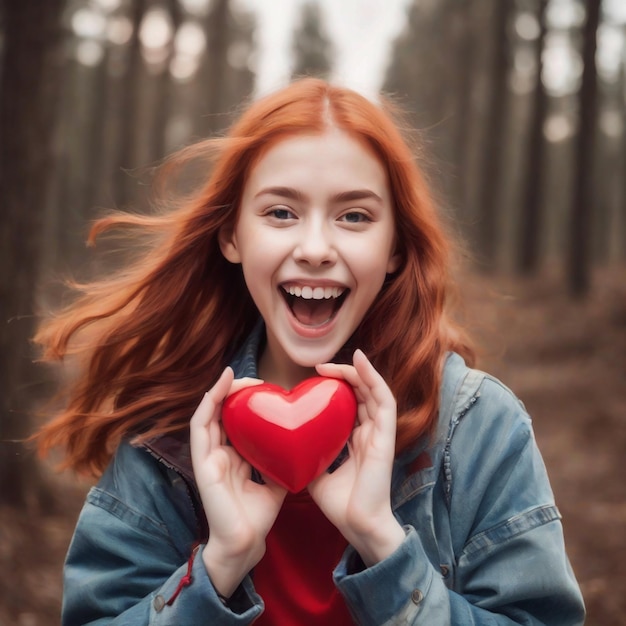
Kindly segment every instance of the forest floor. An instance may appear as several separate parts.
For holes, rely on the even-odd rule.
[[[467,318],[478,334],[482,349],[479,366],[498,376],[522,399],[533,418],[534,428],[551,478],[556,499],[562,513],[569,556],[586,600],[589,626],[622,626],[626,609],[626,479],[623,469],[626,449],[626,267],[597,272],[591,297],[580,302],[569,299],[557,276],[525,281],[497,278],[469,277],[463,282],[468,301]],[[62,511],[44,516],[0,507],[0,626],[55,626],[59,624],[62,561],[87,487],[62,477],[53,483]]]

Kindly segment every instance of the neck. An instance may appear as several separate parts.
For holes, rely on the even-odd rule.
[[[312,368],[301,366],[291,362],[279,362],[272,357],[269,350],[265,349],[259,360],[258,367],[258,376],[266,382],[278,385],[283,388],[289,390],[304,380],[317,375],[316,370]]]

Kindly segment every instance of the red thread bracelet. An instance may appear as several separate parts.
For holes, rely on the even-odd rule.
[[[191,555],[187,563],[187,571],[185,575],[181,578],[173,594],[166,603],[166,605],[171,606],[180,593],[184,587],[189,586],[192,582],[193,578],[191,573],[192,571],[194,561],[200,545],[196,545],[192,551]]]

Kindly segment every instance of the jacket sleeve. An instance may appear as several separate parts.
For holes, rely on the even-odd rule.
[[[446,467],[451,483],[449,510],[453,556],[450,579],[444,580],[440,569],[429,562],[418,528],[407,524],[405,541],[390,557],[368,569],[355,568],[355,554],[349,549],[334,573],[336,583],[343,594],[357,622],[364,625],[418,624],[480,626],[528,625],[575,626],[584,624],[584,604],[565,552],[560,516],[554,502],[544,465],[535,443],[529,419],[521,405],[508,390],[490,378],[481,385],[480,400],[458,423],[449,448],[449,462]]]
[[[237,592],[238,606],[232,610],[221,603],[210,581],[201,558],[202,545],[193,553],[194,527],[184,510],[192,510],[188,495],[171,483],[147,452],[123,445],[98,486],[91,489],[79,518],[65,563],[62,620],[64,626],[108,625],[117,626],[176,626],[202,623],[227,626],[250,623],[262,611],[262,604],[248,577]]]

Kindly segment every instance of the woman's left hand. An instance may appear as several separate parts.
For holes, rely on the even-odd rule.
[[[329,363],[316,366],[319,375],[343,379],[353,386],[358,401],[357,422],[349,442],[349,458],[333,473],[324,473],[308,486],[311,496],[326,516],[339,530],[360,555],[367,567],[388,557],[404,540],[405,532],[392,513],[391,504],[391,477],[394,457],[397,414],[395,398],[383,378],[374,368],[362,351],[356,350],[353,359],[353,366]]]

